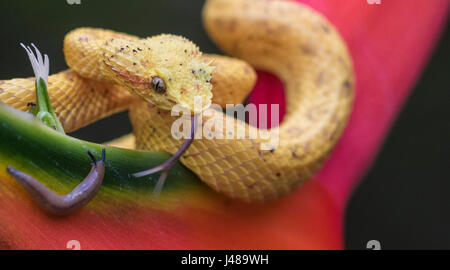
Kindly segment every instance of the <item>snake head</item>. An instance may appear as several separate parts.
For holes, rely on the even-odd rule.
[[[102,47],[102,60],[106,71],[114,82],[125,85],[131,92],[163,109],[170,110],[176,103],[188,108],[191,112],[199,112],[211,105],[212,93],[211,75],[214,68],[211,64],[202,60],[201,53],[198,47],[190,41],[180,36],[163,34],[155,37],[140,40],[112,39],[107,40]]]

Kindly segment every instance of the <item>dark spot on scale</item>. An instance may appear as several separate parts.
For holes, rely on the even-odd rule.
[[[133,63],[134,67],[136,64],[134,61]]]
[[[347,80],[343,82],[341,89],[341,93],[345,96],[351,96],[352,94],[352,88],[351,90],[352,83],[348,80]]]
[[[272,148],[268,151],[270,151],[270,153],[274,153],[275,149],[276,148]]]
[[[262,158],[263,157],[263,153],[259,150],[258,151],[258,155]]]
[[[350,88],[351,86],[351,84],[349,80],[345,80],[347,81],[344,81],[343,86],[346,88]]]
[[[297,156],[296,157],[296,152],[294,151],[292,151],[292,157],[296,158]]]
[[[138,47],[137,49],[138,51],[142,51],[142,49]]]
[[[313,55],[315,54],[315,50],[312,48],[308,46],[306,46],[302,47],[303,54],[304,53],[309,55]]]
[[[275,176],[280,177],[281,175],[281,173],[279,172],[275,174],[277,175]]]
[[[249,189],[253,189],[255,187],[256,183],[257,182],[253,182],[255,183],[247,184],[247,186]]]
[[[134,49],[132,50],[134,54],[135,53],[138,52]]]

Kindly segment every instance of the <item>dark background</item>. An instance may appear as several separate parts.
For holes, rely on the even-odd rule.
[[[450,94],[449,90],[450,63],[450,34],[448,27],[432,58],[389,134],[374,164],[352,196],[348,206],[345,221],[345,233],[346,249],[364,249],[368,240],[375,239],[380,241],[383,249],[450,249],[450,120]],[[17,44],[35,42],[38,48],[50,56],[50,74],[67,68],[62,51],[62,41],[65,34],[72,29],[82,26],[101,27],[111,29],[141,36],[149,36],[164,32],[184,35],[200,46],[204,52],[215,53],[220,52],[208,38],[202,27],[200,12],[203,4],[203,0],[101,1],[81,0],[81,5],[67,5],[66,0],[50,1],[1,1],[0,32],[2,39],[0,46],[0,79],[9,79],[15,77],[28,77],[34,75],[24,50]],[[121,113],[71,134],[76,137],[96,142],[103,142],[132,131],[126,113]]]

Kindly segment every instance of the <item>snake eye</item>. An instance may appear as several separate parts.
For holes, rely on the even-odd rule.
[[[166,92],[166,85],[163,79],[159,77],[155,76],[156,77],[153,77],[151,85],[153,90],[154,90],[158,93],[161,94]]]

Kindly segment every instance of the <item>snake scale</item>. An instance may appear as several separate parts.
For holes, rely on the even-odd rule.
[[[177,118],[170,115],[172,105],[180,104],[196,113],[202,111],[201,118],[203,124],[209,121],[232,121],[235,129],[243,128],[248,131],[243,137],[228,139],[204,138],[195,140],[180,160],[211,188],[232,198],[249,202],[273,199],[289,192],[310,178],[323,164],[339,138],[350,114],[354,92],[354,75],[351,59],[345,44],[335,28],[321,15],[304,5],[287,1],[253,0],[207,0],[203,10],[204,26],[212,39],[224,52],[236,58],[214,55],[203,55],[193,43],[179,36],[161,35],[144,39],[103,29],[79,28],[67,34],[64,41],[64,54],[70,69],[49,77],[49,95],[53,106],[66,131],[70,132],[109,115],[128,109],[132,125],[137,149],[175,153],[183,142],[171,136],[171,125]],[[286,113],[283,121],[277,128],[280,143],[269,150],[261,150],[261,144],[268,140],[247,137],[257,128],[212,108],[208,108],[208,104],[240,104],[252,89],[257,75],[252,67],[270,72],[278,76],[284,84],[286,99]],[[21,110],[26,110],[26,104],[35,100],[34,91],[34,78],[0,81],[0,101]],[[194,107],[193,95],[201,96],[203,107],[199,110]],[[225,132],[222,128],[213,132]]]

